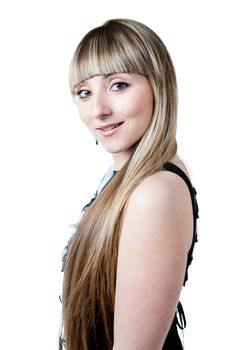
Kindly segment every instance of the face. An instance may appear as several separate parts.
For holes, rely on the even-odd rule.
[[[81,119],[88,128],[92,134],[102,145],[106,151],[111,153],[115,162],[115,167],[119,169],[127,160],[131,154],[133,145],[142,138],[150,123],[152,117],[154,101],[154,95],[148,78],[140,74],[120,73],[121,74],[101,75],[93,77],[77,85],[74,89]]]

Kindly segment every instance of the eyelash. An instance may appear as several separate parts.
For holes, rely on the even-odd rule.
[[[90,93],[90,91],[86,89],[82,89],[80,90],[76,92],[77,91],[74,92],[76,96],[77,96],[81,99],[84,99],[88,97],[88,96],[83,97],[80,95],[84,92],[86,92]]]
[[[78,96],[81,99],[86,99],[89,95],[91,92],[89,90],[85,89],[80,89],[82,90],[76,91],[78,92],[74,91],[74,94]],[[111,89],[114,87],[112,86],[119,85],[117,86],[122,85],[120,86],[124,85],[116,90],[112,90],[115,91],[119,91],[124,89],[128,87],[129,85],[128,83],[120,81],[116,82],[111,86]],[[83,92],[87,92],[89,94],[86,96],[82,97],[81,95]]]
[[[121,81],[117,81],[119,82],[115,82],[112,86],[113,87],[115,85],[124,85],[124,87],[119,89],[120,90],[124,89],[129,86],[129,84],[125,82]]]

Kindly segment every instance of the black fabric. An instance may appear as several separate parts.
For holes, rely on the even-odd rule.
[[[164,344],[162,350],[182,350],[183,348],[178,332],[177,327],[176,320],[174,317],[174,319],[171,326],[167,336]]]

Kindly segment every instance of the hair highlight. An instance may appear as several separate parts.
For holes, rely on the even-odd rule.
[[[79,224],[70,244],[64,275],[63,298],[63,318],[66,342],[68,350],[86,349],[91,348],[90,339],[94,339],[96,350],[102,347],[113,348],[113,323],[118,247],[124,215],[130,196],[133,191],[143,179],[161,169],[166,162],[173,158],[177,151],[176,136],[177,101],[177,91],[175,71],[169,53],[161,40],[152,30],[141,23],[131,20],[123,19],[109,20],[102,26],[91,30],[82,40],[76,50],[71,63],[69,75],[70,89],[73,94],[76,84],[97,75],[129,72],[147,75],[153,89],[155,100],[154,110],[150,125],[144,135],[135,146],[131,157],[128,161],[85,212]],[[105,339],[98,340],[99,329],[104,329]]]

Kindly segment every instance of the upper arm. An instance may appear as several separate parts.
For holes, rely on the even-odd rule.
[[[114,321],[114,349],[126,350],[152,350],[157,350],[161,349],[170,325],[174,316],[184,278],[187,260],[187,254],[192,238],[192,211],[189,191],[183,181],[174,174],[165,172],[153,175],[142,182],[131,195],[124,219],[119,246],[116,287]]]

